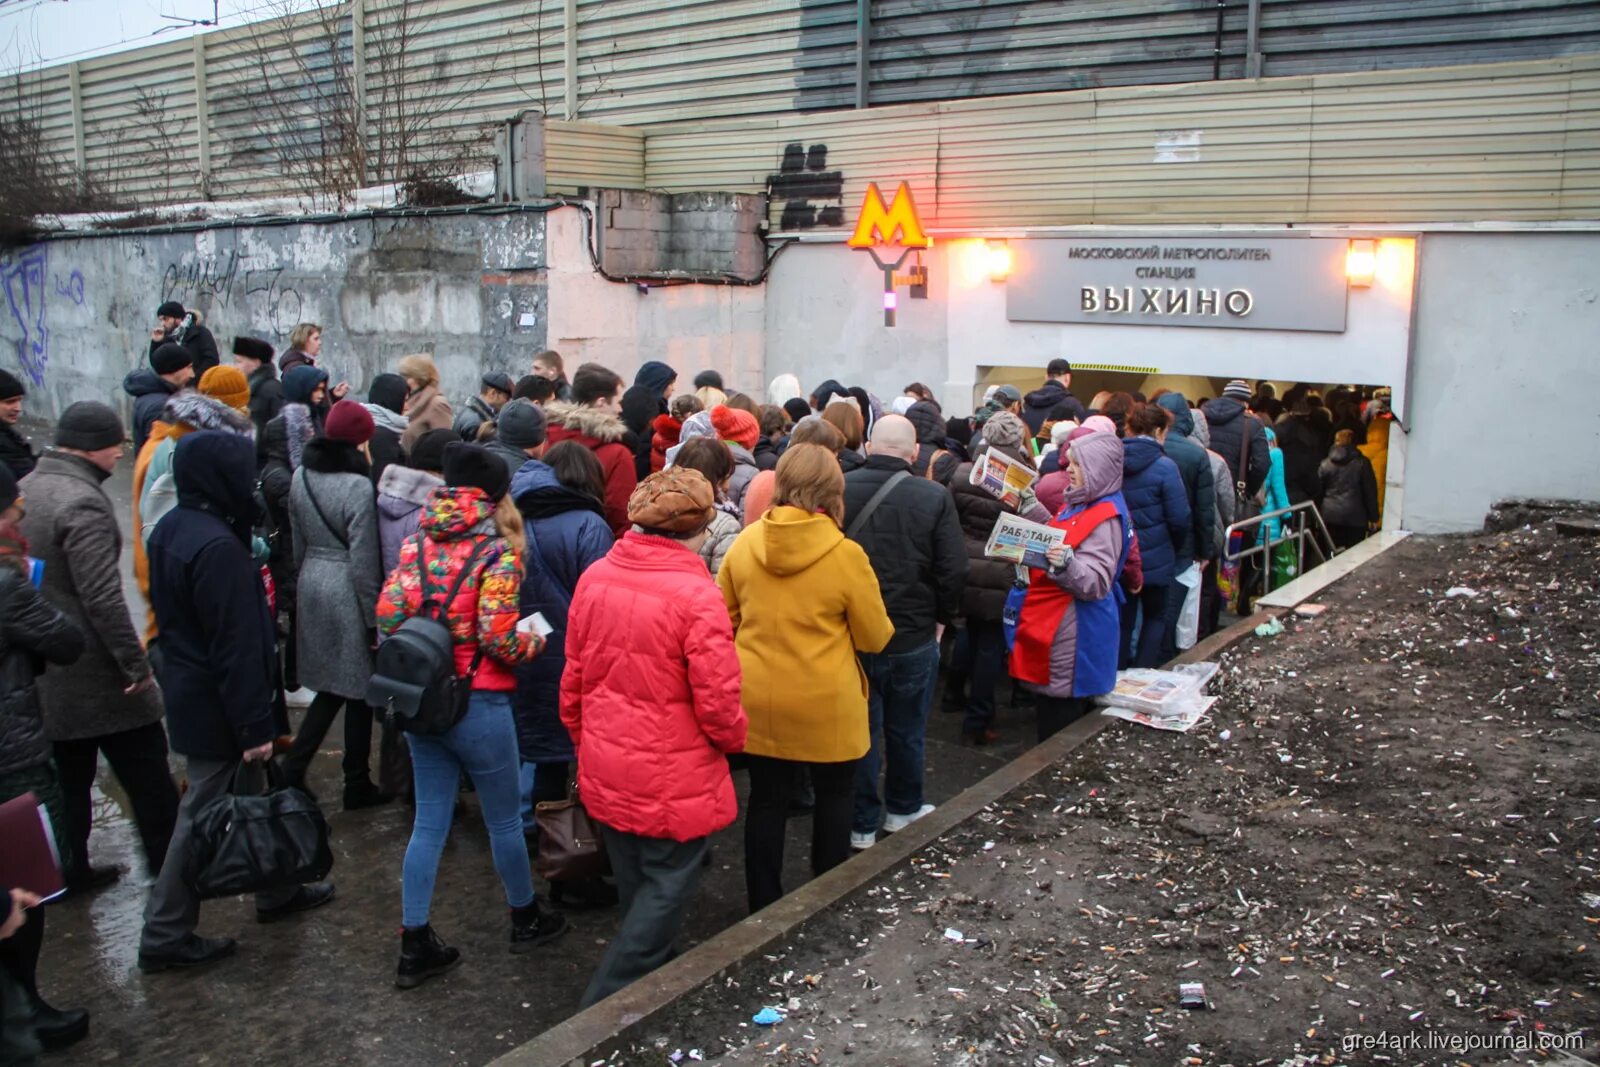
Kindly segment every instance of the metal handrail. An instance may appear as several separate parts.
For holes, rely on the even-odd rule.
[[[1270,552],[1278,545],[1293,541],[1297,542],[1297,577],[1305,573],[1305,551],[1308,538],[1319,559],[1319,564],[1328,562],[1334,553],[1334,542],[1314,502],[1306,501],[1286,508],[1270,511],[1229,525],[1223,534],[1222,560],[1237,561],[1251,556],[1264,555],[1268,564],[1260,568],[1261,584],[1261,596],[1270,592]],[[1280,519],[1280,537],[1267,539],[1264,543],[1254,543],[1235,554],[1228,551],[1233,532],[1256,528],[1265,522],[1274,519]],[[1309,523],[1289,521],[1296,512],[1308,512],[1315,520],[1315,531]],[[1241,537],[1241,546],[1260,539]],[[1321,541],[1317,541],[1316,532],[1321,533]]]

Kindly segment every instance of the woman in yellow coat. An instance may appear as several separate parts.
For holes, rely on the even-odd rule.
[[[731,615],[743,677],[742,700],[750,721],[746,747],[750,780],[745,833],[747,892],[752,913],[783,896],[781,877],[788,807],[801,768],[809,769],[815,792],[811,864],[817,876],[848,858],[856,762],[869,748],[867,684],[856,654],[881,652],[894,633],[866,552],[842,534],[844,478],[835,456],[818,445],[793,445],[778,463],[771,510],[744,530],[727,553],[718,579]]]

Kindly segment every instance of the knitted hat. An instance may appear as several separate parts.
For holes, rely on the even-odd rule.
[[[513,394],[515,386],[508,374],[501,372],[490,372],[481,376],[481,387],[498,390],[509,397]]]
[[[1252,391],[1248,383],[1239,379],[1234,379],[1227,384],[1222,393],[1222,397],[1234,399],[1247,403],[1252,397]]]
[[[326,419],[324,426],[324,436],[331,440],[357,445],[364,444],[371,440],[375,430],[374,418],[360,402],[344,399],[334,404]]]
[[[992,416],[984,423],[983,434],[984,440],[991,446],[1006,449],[1020,450],[1029,432],[1024,422],[1017,416],[1007,411],[999,411]]]
[[[719,372],[712,370],[706,370],[697,374],[694,379],[693,384],[696,390],[710,386],[720,390],[724,388],[723,380]]]
[[[711,416],[712,425],[720,439],[740,445],[748,450],[753,450],[760,437],[759,423],[754,416],[745,411],[724,406],[719,406],[712,409]]]
[[[264,341],[249,336],[239,336],[234,338],[233,347],[233,354],[256,360],[265,363],[269,363],[274,359],[275,351],[272,345]]]
[[[708,480],[698,470],[674,466],[652,475],[639,484],[629,499],[627,513],[628,521],[641,527],[647,532],[662,534],[680,539],[694,536],[705,528],[713,518],[715,494]]]
[[[527,400],[513,400],[505,405],[497,417],[497,432],[499,441],[515,449],[525,449],[538,446],[546,440],[546,418],[541,408]]]
[[[1092,415],[1083,423],[1083,427],[1094,432],[1103,432],[1116,434],[1117,430],[1116,423],[1110,417],[1102,415]]]
[[[72,404],[62,413],[56,426],[55,446],[81,451],[90,452],[121,445],[124,439],[124,430],[117,412],[106,404],[93,401],[80,401]]]
[[[445,450],[451,443],[461,443],[461,437],[451,429],[442,428],[423,433],[413,445],[408,456],[408,464],[412,469],[437,472],[442,472],[443,468]]]
[[[307,363],[291,367],[283,376],[283,389],[285,400],[290,403],[308,404],[317,387],[328,382],[328,373]]]
[[[20,495],[16,477],[10,469],[3,464],[0,464],[0,513],[14,505]]]
[[[511,474],[506,464],[483,447],[464,443],[458,440],[446,446],[444,450],[442,471],[446,485],[458,487],[474,487],[480,489],[493,500],[499,501],[510,488]]]
[[[156,313],[158,318],[168,317],[181,319],[187,314],[182,304],[176,301],[166,301],[159,306]]]
[[[157,375],[166,375],[174,373],[193,364],[193,356],[188,350],[179,344],[169,342],[161,345],[150,356],[151,367]]]
[[[409,387],[404,378],[397,374],[383,373],[376,376],[369,386],[368,401],[398,415],[403,413],[405,401],[409,392]]]
[[[251,397],[248,379],[242,371],[235,366],[219,365],[208,369],[201,377],[198,387],[199,393],[213,398],[239,411],[247,411]]]
[[[26,389],[23,383],[15,376],[8,371],[0,370],[0,401],[15,399],[26,395]]]

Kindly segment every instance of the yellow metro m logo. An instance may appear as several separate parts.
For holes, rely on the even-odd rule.
[[[868,185],[854,234],[847,241],[848,246],[855,249],[869,249],[881,244],[893,244],[896,233],[900,234],[900,243],[904,248],[931,248],[932,241],[924,232],[908,184],[902,180],[888,206],[884,201],[876,182]]]

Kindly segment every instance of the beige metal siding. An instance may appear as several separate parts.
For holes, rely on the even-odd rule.
[[[868,182],[910,181],[928,226],[952,228],[1063,224],[1544,220],[1600,217],[1600,57],[1512,64],[1016,96],[823,114],[763,123],[739,122],[652,127],[646,141],[646,184],[668,190],[762,191],[788,143],[827,144],[829,168],[843,171],[845,204],[851,218]],[[1157,163],[1157,142],[1183,131],[1199,131],[1198,159]],[[783,205],[773,204],[775,226]]]
[[[7,115],[16,115],[36,124],[39,128],[43,152],[64,178],[72,172],[74,165],[73,125],[68,67],[62,66],[39,71],[28,72],[0,81],[0,107]]]
[[[578,0],[579,118],[625,124],[783,112],[799,107],[802,88],[808,93],[808,106],[845,106],[854,99],[855,9],[854,2],[764,2],[760,0]]]
[[[545,128],[546,184],[550,192],[571,192],[585,186],[639,189],[645,186],[644,132],[636,128],[613,126],[599,123],[548,121]]]
[[[192,45],[185,41],[80,63],[87,171],[101,180],[115,196],[145,203],[194,198],[199,193],[198,130]]]

